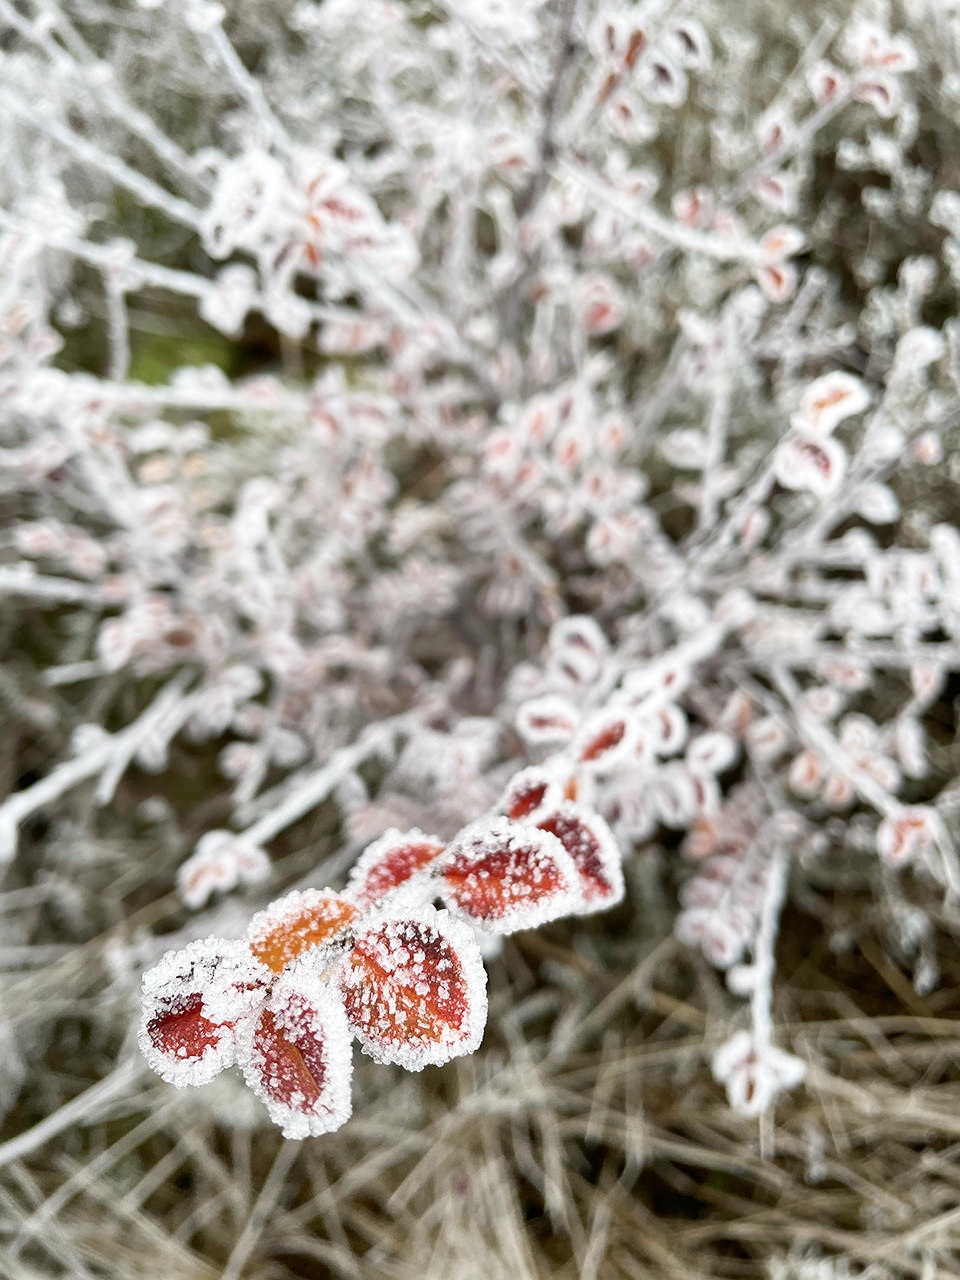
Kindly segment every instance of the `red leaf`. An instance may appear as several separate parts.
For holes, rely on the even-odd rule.
[[[808,490],[821,498],[838,490],[846,471],[848,457],[841,443],[831,438],[813,438],[802,435],[786,437],[778,446],[774,462],[777,481],[786,488],[797,490]]]
[[[351,872],[348,891],[361,909],[366,909],[377,904],[384,896],[405,883],[439,856],[443,851],[443,842],[416,829],[404,833],[392,828],[366,849],[360,857]]]
[[[569,741],[576,730],[579,718],[579,712],[568,700],[555,695],[546,695],[526,701],[518,708],[516,722],[519,732],[529,743],[563,743]]]
[[[879,76],[872,81],[862,81],[853,86],[853,96],[871,105],[881,118],[890,118],[897,113],[901,105],[902,96],[899,88],[893,80]]]
[[[636,62],[640,54],[646,45],[647,41],[645,34],[642,30],[638,29],[632,32],[630,36],[627,49],[624,58],[625,63],[628,68],[632,68]]]
[[[215,1024],[201,1014],[203,1000],[199,992],[186,997],[181,1001],[174,1000],[146,1023],[146,1030],[152,1044],[162,1054],[180,1058],[197,1059],[218,1043],[224,1031],[224,1025]]]
[[[572,859],[579,875],[584,906],[579,909],[583,912],[605,909],[621,900],[624,890],[619,850],[612,832],[600,816],[567,801],[546,818],[538,822],[539,828],[557,837]]]
[[[608,753],[621,742],[626,732],[626,722],[618,718],[602,729],[583,746],[581,753],[581,762],[591,762]]]
[[[166,1081],[179,1087],[206,1083],[234,1061],[236,1031],[261,1004],[271,975],[251,956],[244,943],[213,938],[194,942],[181,951],[167,953],[162,960],[144,975],[142,986],[142,1016],[139,1036],[141,1049],[150,1066]]]
[[[443,897],[458,913],[480,927],[504,934],[529,928],[581,909],[578,872],[571,858],[559,840],[548,832],[503,818],[476,823],[462,831],[449,848],[443,878]]]
[[[252,918],[248,932],[248,944],[254,956],[274,972],[279,972],[309,948],[331,940],[335,935],[360,916],[358,907],[330,889],[316,890],[310,889],[291,893],[273,903]]]
[[[797,270],[790,262],[761,264],[757,270],[757,279],[764,294],[773,302],[782,302],[791,296],[795,290],[797,279]]]
[[[497,806],[497,810],[513,820],[529,819],[536,813],[555,806],[560,801],[560,792],[557,785],[544,770],[534,767],[530,767],[519,772],[511,778]]]
[[[340,986],[349,1025],[366,1052],[377,1061],[396,1063],[415,1071],[476,1050],[486,1021],[486,977],[475,940],[467,927],[428,906],[413,917],[383,917],[359,934],[351,954],[342,962]]]
[[[628,756],[633,745],[635,734],[630,719],[622,713],[602,712],[589,720],[581,730],[574,748],[579,762],[599,771],[610,769]]]
[[[285,1137],[301,1138],[333,1131],[345,1123],[351,1112],[350,1084],[352,1071],[350,1036],[342,1003],[327,982],[312,973],[304,962],[285,972],[275,985],[266,1007],[238,1043],[238,1053],[247,1083],[265,1104],[272,1120],[280,1126]]]
[[[604,635],[593,619],[585,615],[574,615],[560,620],[552,627],[550,635],[550,647],[552,660],[569,681],[575,684],[591,684],[603,674],[609,652],[609,646]]]

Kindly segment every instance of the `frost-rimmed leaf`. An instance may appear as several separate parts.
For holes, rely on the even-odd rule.
[[[609,770],[629,758],[635,737],[635,727],[632,717],[618,711],[606,710],[589,718],[577,736],[573,749],[579,764],[598,771]]]
[[[292,964],[277,980],[259,1017],[250,1020],[238,1037],[237,1057],[248,1085],[265,1105],[272,1121],[280,1126],[284,1137],[298,1139],[334,1131],[344,1124],[352,1112],[351,1089],[352,1066],[351,1039],[344,1007],[335,988],[312,972],[307,961]]]
[[[823,106],[845,94],[847,90],[847,78],[841,70],[833,64],[826,61],[820,61],[811,68],[807,75],[807,84],[818,106]]]
[[[232,831],[214,830],[206,833],[199,841],[193,855],[180,866],[177,875],[177,886],[183,903],[192,909],[200,908],[215,891],[229,892],[239,884],[261,883],[270,873],[270,860],[263,850],[246,842]]]
[[[677,760],[666,765],[659,771],[650,784],[651,797],[661,820],[666,826],[676,829],[685,829],[702,808],[704,800],[708,798],[701,779],[696,779],[686,766]]]
[[[625,705],[645,714],[674,701],[683,693],[692,678],[689,664],[674,660],[666,660],[631,669],[623,677],[619,700]]]
[[[794,256],[803,248],[805,241],[804,235],[797,226],[785,224],[774,228],[766,234],[761,242],[760,249],[763,258],[769,263],[781,263],[784,259]]]
[[[560,787],[544,769],[533,766],[517,772],[509,781],[496,807],[499,812],[514,821],[525,820],[536,821],[537,815],[550,811],[560,803],[562,797]]]
[[[688,766],[693,773],[713,775],[724,772],[735,760],[739,751],[736,742],[730,735],[717,731],[709,731],[699,735],[689,744],[686,757]]]
[[[865,66],[879,67],[894,73],[911,70],[917,66],[917,56],[915,48],[908,38],[901,34],[892,35],[877,23],[867,20],[861,20],[846,31],[846,42],[849,52]]]
[[[804,799],[811,799],[818,793],[824,780],[824,772],[822,764],[818,756],[810,750],[804,750],[793,759],[788,770],[788,783],[794,793]]]
[[[715,776],[705,773],[701,774],[691,771],[688,766],[678,766],[684,768],[691,781],[695,804],[695,814],[714,812],[720,805],[721,793],[719,784]]]
[[[686,742],[688,734],[688,722],[685,714],[681,708],[672,703],[668,703],[657,710],[645,724],[652,741],[653,750],[659,755],[664,756],[673,754],[681,750]]]
[[[805,1079],[807,1068],[801,1059],[757,1038],[752,1032],[743,1030],[736,1033],[715,1052],[712,1064],[714,1079],[725,1086],[730,1104],[740,1115],[755,1117],[764,1114],[775,1101],[780,1092],[794,1088]]]
[[[192,943],[182,950],[168,952],[142,978],[139,1044],[146,1061],[165,1081],[178,1087],[206,1084],[234,1062],[237,1030],[261,1004],[273,975],[257,962],[243,942],[208,937]]]
[[[783,261],[774,261],[757,266],[755,273],[757,281],[764,295],[771,301],[776,303],[784,301],[791,297],[795,290],[797,281],[797,270],[791,263]]]
[[[516,728],[528,743],[535,744],[545,743],[558,745],[568,742],[576,731],[579,720],[579,712],[569,700],[556,695],[545,695],[525,701],[518,709],[516,716]]]
[[[836,491],[843,479],[847,464],[847,455],[842,445],[832,437],[815,438],[805,435],[795,435],[786,439],[779,445],[775,455],[774,468],[776,479],[784,488],[808,491],[819,497],[824,497]]]
[[[366,1052],[378,1062],[392,1062],[414,1071],[475,1051],[481,1040],[487,1016],[486,975],[472,929],[449,914],[427,905],[414,914],[397,918],[385,912],[375,917],[359,934],[349,955],[340,963],[339,986],[350,1028]]]
[[[309,948],[329,941],[360,915],[358,907],[331,889],[308,889],[301,891],[294,891],[275,901],[251,920],[247,937],[249,948],[257,958],[275,972],[279,972]]]
[[[659,441],[659,449],[665,459],[670,465],[681,469],[702,470],[708,458],[708,448],[705,434],[697,428],[682,428],[670,432]]]
[[[870,524],[883,524],[895,522],[901,514],[900,503],[894,491],[888,486],[877,482],[863,485],[855,499],[855,510]]]
[[[578,911],[584,914],[608,908],[623,899],[624,889],[620,852],[615,837],[605,821],[597,814],[571,802],[565,802],[552,813],[537,823],[539,828],[557,837],[572,858],[578,874],[583,902]]]
[[[386,894],[394,892],[425,868],[443,852],[444,842],[435,836],[427,835],[416,828],[406,832],[391,828],[364,850],[351,872],[346,892],[360,908],[365,910],[376,905]]]
[[[609,645],[601,629],[591,617],[584,615],[572,615],[555,623],[550,632],[550,649],[552,662],[568,681],[575,685],[591,684],[598,680],[605,670],[609,653]]]
[[[852,92],[854,97],[870,105],[881,118],[889,119],[897,114],[902,104],[902,92],[898,84],[888,76],[878,75],[859,81],[853,85]]]
[[[700,69],[710,65],[712,54],[710,41],[701,23],[693,17],[684,17],[673,25],[665,34],[663,41],[668,51],[672,53],[678,63],[685,68]]]
[[[900,866],[910,862],[917,854],[936,843],[934,813],[927,806],[913,806],[902,808],[884,817],[877,830],[877,849],[883,861],[892,866]]]
[[[503,817],[479,821],[465,828],[448,847],[441,891],[445,901],[458,915],[483,928],[503,934],[528,929],[581,909],[582,903],[576,866],[560,841],[550,833]]]
[[[789,733],[786,723],[776,715],[770,715],[758,719],[748,726],[745,736],[747,751],[758,761],[766,762],[777,758],[786,748],[789,742]]]
[[[835,371],[824,375],[809,384],[804,391],[799,409],[792,419],[792,424],[799,432],[819,436],[829,436],[839,422],[852,415],[862,412],[870,402],[870,396],[864,383],[858,377],[842,371]]]

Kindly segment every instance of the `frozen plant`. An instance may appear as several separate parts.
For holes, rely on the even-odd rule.
[[[818,2],[789,15],[764,0],[734,8],[718,0],[517,0],[513,3],[195,0],[0,0],[0,587],[11,662],[0,675],[0,699],[14,724],[10,792],[0,803],[0,864],[12,883],[75,855],[79,880],[102,864],[97,837],[150,828],[156,883],[177,888],[183,917],[166,937],[180,957],[150,972],[145,1037],[154,1062],[179,1081],[237,1060],[291,1132],[331,1126],[347,1113],[347,1034],[410,1064],[473,1048],[483,1024],[481,972],[464,922],[491,924],[449,882],[458,857],[479,859],[507,828],[471,823],[500,805],[555,868],[558,914],[584,914],[619,895],[616,849],[673,895],[676,938],[748,1002],[703,1055],[740,1109],[756,1115],[803,1074],[774,1028],[780,911],[796,892],[832,930],[831,891],[839,869],[872,906],[862,917],[925,991],[936,981],[935,924],[954,921],[960,894],[951,681],[960,669],[960,537],[956,489],[960,391],[960,197],[953,177],[960,92],[960,17],[951,3]],[[275,969],[234,942],[195,948],[197,934],[229,935],[245,899],[336,878],[372,839],[358,866],[375,879],[394,852],[390,830],[437,832],[428,866],[409,865],[385,901],[355,878],[344,894],[311,890],[350,918]],[[463,970],[454,1012],[425,1021],[421,1049],[361,1024],[377,993],[364,954],[388,955],[407,928]],[[286,1070],[294,1050],[329,1064],[306,1090]],[[511,930],[545,918],[512,898]],[[645,903],[637,899],[631,937],[643,936]],[[527,790],[497,801],[516,774]]]

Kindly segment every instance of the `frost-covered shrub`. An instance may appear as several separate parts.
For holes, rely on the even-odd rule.
[[[39,746],[0,812],[0,859],[11,867],[37,813],[64,825],[76,789],[109,807],[134,775],[157,777],[139,811],[179,851],[182,904],[205,914],[173,940],[185,948],[146,977],[148,1050],[170,1079],[198,1081],[235,1058],[291,1133],[331,1127],[348,1113],[350,998],[369,925],[364,877],[393,849],[388,829],[437,831],[411,906],[397,901],[377,948],[418,929],[464,969],[464,1021],[435,1029],[442,1056],[475,1048],[483,1024],[481,968],[473,936],[430,906],[453,855],[519,769],[543,794],[513,815],[560,859],[565,911],[591,909],[591,879],[679,838],[676,936],[722,971],[751,1014],[712,1058],[734,1106],[755,1114],[803,1076],[803,1062],[775,1045],[770,1003],[779,913],[788,895],[846,869],[870,887],[894,947],[925,991],[938,981],[927,916],[904,901],[904,876],[941,891],[950,912],[960,889],[949,680],[960,664],[960,542],[955,491],[960,335],[954,315],[960,275],[960,16],[950,3],[773,6],[595,0],[499,3],[86,3],[1,0],[0,473],[5,516],[0,588],[14,660],[0,694]],[[346,866],[373,840],[344,896],[345,933],[313,938],[265,978],[244,943],[198,944],[204,927],[243,932],[227,897],[273,878],[272,845],[285,830],[325,804]],[[304,1122],[264,1082],[292,1043],[307,1063],[320,1026],[330,1045],[329,1098]],[[195,772],[203,775],[203,822],[187,821],[183,796]],[[376,1042],[367,1048],[410,1066],[440,1059]],[[578,804],[597,816],[584,854]],[[588,864],[570,889],[572,849]]]

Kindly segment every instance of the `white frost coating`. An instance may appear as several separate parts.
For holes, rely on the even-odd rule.
[[[738,754],[738,744],[728,733],[717,731],[709,731],[701,734],[690,742],[686,755],[687,764],[693,774],[703,774],[714,775],[724,771],[735,761]]]
[[[801,1059],[776,1047],[767,1041],[758,1038],[750,1031],[742,1030],[737,1032],[714,1053],[712,1064],[714,1078],[726,1087],[729,1104],[740,1114],[751,1118],[764,1114],[775,1101],[780,1092],[794,1088],[805,1079],[807,1067]]]
[[[519,706],[515,721],[518,732],[529,744],[563,744],[569,741],[576,731],[580,716],[578,710],[569,700],[558,695],[546,694],[526,701]]]
[[[869,405],[870,398],[865,384],[856,376],[840,371],[836,371],[818,378],[805,389],[798,412],[791,419],[792,426],[802,433],[819,436],[829,436],[840,422],[847,417],[861,412]]]
[[[536,821],[538,817],[556,808],[562,802],[562,792],[558,783],[542,767],[532,766],[518,772],[511,777],[495,807],[498,812],[511,816],[516,820]],[[514,814],[514,808],[518,805],[525,808],[525,800],[536,798],[536,792],[542,787],[542,795],[526,812]]]
[[[686,742],[688,734],[688,722],[684,711],[672,702],[660,707],[644,724],[644,730],[650,736],[653,749],[657,755],[664,756],[670,755],[681,750]]]
[[[706,800],[705,778],[696,778],[685,765],[678,761],[672,761],[661,769],[651,783],[650,792],[655,808],[665,826],[677,829],[686,828],[703,807],[702,800]]]
[[[396,874],[401,868],[398,862],[392,863],[390,878],[397,881],[385,888],[377,885],[377,871],[382,868],[386,873],[385,862],[391,854],[407,846],[426,845],[437,846],[436,858],[442,852],[445,842],[435,835],[429,835],[416,828],[403,832],[395,828],[390,828],[364,850],[351,870],[345,895],[362,908],[374,906],[389,892],[391,906],[398,908],[417,905],[425,896],[419,874],[429,862],[420,866],[412,865],[400,879],[396,880]]]
[[[453,918],[449,912],[427,905],[398,919],[388,913],[375,914],[357,939],[354,952],[341,963],[339,981],[346,1005],[348,1022],[364,1051],[377,1062],[397,1064],[412,1072],[475,1052],[480,1045],[487,1018],[486,975],[473,927]]]
[[[481,957],[484,962],[489,962],[500,957],[503,951],[504,944],[503,935],[491,933],[480,928],[472,927],[472,933]]]
[[[526,824],[500,817],[481,819],[462,830],[447,849],[441,894],[454,915],[488,931],[505,934],[536,927],[561,916],[580,913],[583,908],[579,874],[571,856],[556,836]]]
[[[181,899],[188,908],[197,909],[216,891],[229,892],[240,884],[260,883],[267,878],[270,868],[270,860],[264,851],[234,833],[223,830],[209,831],[199,840],[194,854],[181,865],[177,874],[177,886]]]
[[[551,629],[549,640],[551,650],[558,654],[570,648],[586,650],[592,653],[600,660],[605,660],[610,650],[609,642],[602,630],[593,618],[588,615],[571,615],[556,622]]]
[[[577,910],[580,915],[607,909],[621,901],[625,891],[620,848],[612,831],[604,819],[596,812],[570,801],[564,801],[555,812],[540,820],[551,833],[556,835],[572,858],[580,879],[582,900]]]
[[[908,863],[919,854],[932,847],[936,840],[936,816],[934,811],[925,806],[898,807],[886,815],[879,824],[876,837],[878,853],[883,861],[892,866],[898,866]]]
[[[847,469],[847,454],[842,445],[831,437],[815,437],[803,434],[789,437],[778,446],[774,460],[774,474],[779,484],[788,489],[807,491],[820,498],[830,495],[839,488]]]
[[[574,615],[560,620],[551,628],[549,644],[552,666],[573,685],[588,685],[597,682],[604,673],[609,658],[609,645],[601,629],[591,617],[584,615]]]
[[[745,737],[746,746],[749,753],[757,762],[769,762],[781,755],[789,743],[789,730],[783,719],[773,714],[758,719],[748,726]]]
[[[690,663],[676,654],[668,654],[664,658],[627,671],[622,680],[618,703],[646,714],[675,701],[683,692],[689,684],[692,672]]]
[[[330,984],[313,973],[309,964],[295,962],[277,979],[260,1017],[247,1022],[238,1037],[236,1057],[248,1086],[263,1103],[285,1138],[301,1139],[338,1130],[352,1114],[351,1082],[352,1072],[351,1036],[342,1002]]]
[[[165,1081],[178,1087],[205,1084],[234,1062],[237,1030],[260,1007],[273,975],[253,957],[243,941],[207,938],[195,941],[180,951],[170,951],[142,977],[139,1045],[146,1061]]]

